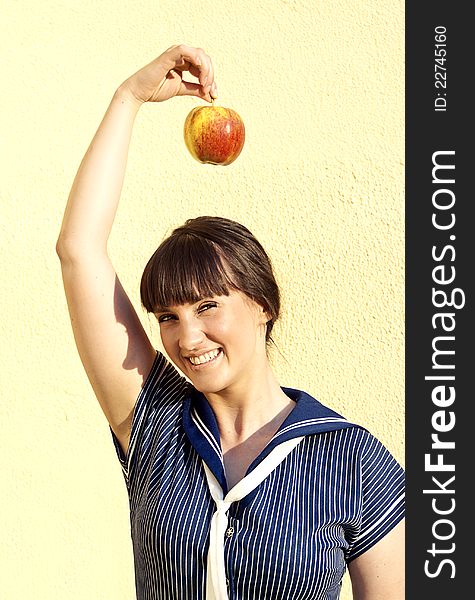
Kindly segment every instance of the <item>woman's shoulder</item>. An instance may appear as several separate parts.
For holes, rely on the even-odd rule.
[[[346,451],[350,448],[362,459],[370,460],[377,456],[392,456],[388,449],[377,436],[376,434],[358,420],[348,419],[337,410],[321,402],[311,394],[301,390],[290,388],[284,388],[287,394],[297,401],[298,413],[298,419],[301,425],[307,425],[310,434],[313,430],[315,435],[326,432],[329,444],[336,444]]]
[[[329,432],[340,432],[336,435],[345,435],[343,432],[348,429],[359,429],[368,433],[366,429],[360,424],[351,421],[335,409],[321,402],[311,394],[305,391],[296,388],[284,387],[283,389],[287,396],[297,403],[288,420],[293,428],[298,428],[303,435],[315,434]]]

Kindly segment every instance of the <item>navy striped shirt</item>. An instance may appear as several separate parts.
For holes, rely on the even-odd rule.
[[[263,451],[249,467],[248,474],[279,444],[294,437],[306,436],[256,489],[230,506],[224,548],[227,587],[229,598],[235,600],[331,600],[338,598],[347,563],[359,556],[386,535],[404,517],[404,472],[385,447],[366,430],[349,422],[304,392],[282,388],[297,404]],[[203,464],[204,460],[226,495],[227,487],[217,423],[213,412],[204,395],[198,392],[158,351],[156,359],[136,402],[127,457],[111,429],[112,436],[122,468],[129,496],[131,531],[134,556],[137,600],[201,600],[206,598],[206,571],[210,524],[215,508],[208,486]]]

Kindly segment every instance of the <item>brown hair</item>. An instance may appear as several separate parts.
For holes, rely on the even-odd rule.
[[[264,308],[269,317],[266,333],[266,342],[272,341],[270,334],[280,311],[280,295],[269,258],[263,247],[248,229],[235,221],[219,217],[202,216],[197,218],[187,220],[183,226],[177,228],[163,241],[147,263],[140,283],[140,294],[143,307],[149,312],[159,312],[160,308],[187,303],[194,303],[205,297],[217,295],[229,295],[229,291],[233,289],[242,292]]]

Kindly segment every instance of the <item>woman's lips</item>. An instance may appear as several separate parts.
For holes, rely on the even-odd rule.
[[[223,354],[222,348],[218,348],[218,352],[215,356],[210,358],[204,362],[198,364],[194,364],[188,356],[186,359],[192,371],[199,371],[211,366],[215,365],[218,360],[220,359]],[[210,353],[204,353],[200,356],[202,356]]]

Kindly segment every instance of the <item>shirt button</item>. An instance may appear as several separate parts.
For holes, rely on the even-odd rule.
[[[234,532],[234,529],[231,525],[226,531],[226,537],[229,538],[233,536]]]
[[[229,589],[229,580],[230,579],[226,578],[226,585]]]

